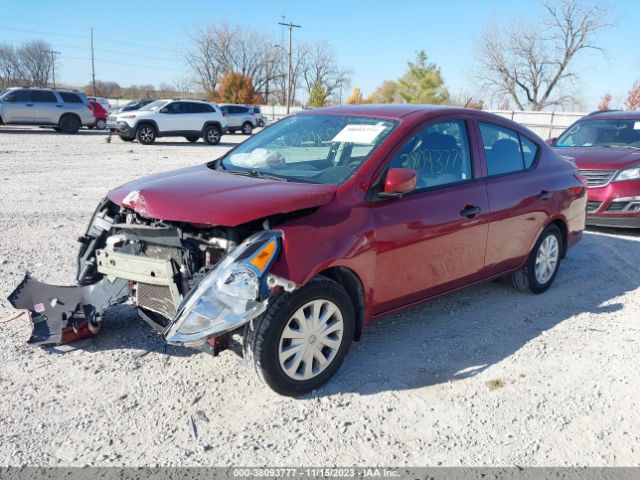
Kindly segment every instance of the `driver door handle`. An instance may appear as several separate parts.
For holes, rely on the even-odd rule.
[[[480,213],[481,213],[481,209],[479,206],[475,205],[466,205],[464,209],[460,211],[460,215],[467,218],[473,218]]]

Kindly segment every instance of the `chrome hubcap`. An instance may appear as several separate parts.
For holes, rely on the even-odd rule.
[[[216,130],[210,130],[208,133],[208,139],[212,142],[218,141],[217,140],[219,136]]]
[[[304,305],[293,314],[285,326],[279,342],[279,364],[287,376],[295,380],[306,380],[316,377],[332,363],[341,345],[344,331],[344,324],[342,315],[338,307],[332,302],[328,300],[314,300]]]
[[[535,272],[536,280],[541,284],[547,283],[553,275],[557,266],[559,258],[559,242],[555,235],[549,235],[544,239],[539,248],[535,264]]]

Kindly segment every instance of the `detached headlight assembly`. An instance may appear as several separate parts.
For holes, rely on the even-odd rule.
[[[619,181],[636,180],[640,179],[640,166],[635,166],[637,167],[628,168],[621,171],[616,175],[615,181]]]
[[[263,313],[266,309],[269,293],[267,282],[268,269],[279,253],[282,236],[281,231],[265,231],[252,235],[221,261],[219,265],[204,278],[183,300],[174,319],[165,332],[165,339],[169,344],[196,345],[204,343],[208,337],[224,333],[237,328]]]

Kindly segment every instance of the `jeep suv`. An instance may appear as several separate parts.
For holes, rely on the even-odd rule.
[[[227,120],[228,132],[233,133],[239,130],[246,135],[251,135],[253,131],[258,125],[258,123],[253,108],[245,105],[221,104],[220,107]]]
[[[45,88],[18,88],[5,89],[0,95],[0,124],[32,125],[41,126],[53,126],[55,130],[61,131],[65,133],[76,133],[83,125],[92,126],[95,121],[88,99],[83,93],[73,90],[57,90]]]
[[[175,99],[173,100],[158,100],[150,103],[139,110],[123,112],[108,117],[107,127],[112,132],[118,134],[123,141],[131,141],[135,140],[144,145],[153,144],[157,137],[174,136],[183,136],[190,142],[196,142],[200,138],[210,145],[219,144],[222,134],[226,132],[226,121],[217,105],[204,101]]]

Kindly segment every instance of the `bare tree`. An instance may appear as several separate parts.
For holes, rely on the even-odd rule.
[[[276,86],[276,93],[279,104],[286,105],[288,64],[287,53],[283,47],[278,47],[276,56],[273,63],[274,68],[273,75],[273,80]],[[292,51],[291,99],[291,104],[295,104],[296,96],[296,92],[300,89],[301,79],[305,66],[305,61],[310,48],[304,43],[299,42],[294,45]]]
[[[227,73],[232,72],[251,78],[254,89],[260,92],[264,91],[270,82],[274,82],[276,69],[273,64],[282,56],[276,52],[276,47],[269,37],[259,32],[223,23],[209,25],[196,28],[190,35],[193,44],[185,53],[185,59],[192,69],[201,88],[209,94],[213,93],[218,87],[220,79]]]
[[[46,86],[50,78],[52,63],[50,52],[51,48],[49,44],[40,40],[26,42],[16,48],[9,45],[0,45],[0,83],[6,87],[17,84],[29,86]]]
[[[609,26],[607,11],[599,5],[588,5],[578,0],[561,0],[556,2],[549,1],[543,4],[545,15],[539,26],[517,24],[511,28],[501,29],[494,25],[488,25],[479,39],[478,56],[481,67],[480,79],[483,87],[489,88],[498,96],[508,96],[518,109],[522,110],[526,107],[535,110],[541,110],[545,107],[563,105],[573,101],[573,96],[563,93],[563,89],[570,81],[578,79],[572,68],[576,57],[581,52],[587,50],[602,50],[593,41],[595,34]]]
[[[303,77],[305,84],[307,95],[320,84],[328,97],[336,94],[342,89],[344,90],[350,86],[351,78],[351,73],[346,69],[338,64],[334,50],[328,43],[322,41],[316,43],[309,48],[304,60],[303,71]]]

